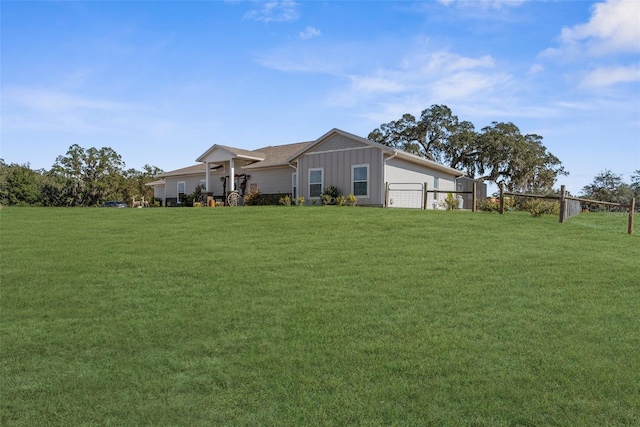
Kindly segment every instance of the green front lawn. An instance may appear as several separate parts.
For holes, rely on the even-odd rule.
[[[527,213],[498,214],[343,207],[277,207],[122,209],[4,208],[0,212],[1,425],[46,425],[279,425],[478,425],[638,425],[640,413],[640,232],[627,236],[625,215],[583,214],[560,225],[556,217],[533,218]]]

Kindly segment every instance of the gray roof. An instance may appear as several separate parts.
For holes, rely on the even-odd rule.
[[[224,149],[238,156],[241,156],[255,158],[260,158],[264,159],[267,155],[261,151],[263,150],[248,150],[227,146],[216,144],[216,146]]]
[[[204,174],[206,171],[204,163],[198,163],[198,164],[178,169],[170,171],[164,172],[155,176],[155,178],[161,178],[170,176],[185,175]],[[213,170],[215,166],[211,164]]]
[[[293,156],[298,152],[309,146],[312,142],[302,142],[276,146],[270,146],[261,148],[256,151],[264,154],[264,160],[245,166],[246,169],[255,169],[259,168],[284,165],[288,164],[288,159]]]
[[[276,146],[269,146],[254,150],[248,150],[215,144],[197,159],[202,159],[210,152],[218,148],[225,150],[239,157],[249,160],[255,159],[254,162],[242,167],[244,169],[256,169],[288,165],[316,145],[321,143],[332,134],[339,134],[376,148],[380,149],[384,152],[398,156],[406,160],[459,176],[464,174],[460,171],[419,156],[390,147],[378,143],[338,129],[333,129],[316,140]],[[205,173],[205,163],[200,163],[195,165],[159,174],[156,178]]]

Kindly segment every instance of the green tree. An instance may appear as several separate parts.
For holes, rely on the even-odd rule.
[[[146,185],[146,184],[155,180],[155,176],[163,172],[163,170],[155,166],[145,164],[141,171],[134,169],[128,169],[125,173],[125,177],[127,182],[125,199],[130,201],[132,197],[140,198],[140,197],[144,196],[146,200],[150,200],[154,194],[153,188]]]
[[[550,192],[558,176],[567,174],[558,158],[547,151],[539,135],[522,135],[517,126],[512,123],[502,123],[494,122],[478,133],[471,122],[460,121],[446,105],[434,105],[422,112],[419,121],[409,114],[403,115],[401,119],[384,124],[370,133],[368,138],[373,141],[443,163],[460,170],[470,177],[497,183],[504,182],[510,191],[523,191]]]
[[[631,187],[634,192],[636,198],[640,198],[640,169],[634,172],[631,176]],[[640,203],[637,199],[636,203]]]
[[[427,109],[423,110],[418,122],[412,114],[404,114],[401,119],[384,124],[370,133],[368,138],[373,141],[433,160],[440,161],[447,157],[446,149],[450,135],[457,130],[458,119],[446,105],[434,105]]]
[[[542,137],[534,134],[522,135],[518,127],[512,123],[493,122],[490,126],[483,128],[479,137],[476,166],[479,174],[478,179],[491,181],[497,183],[504,183],[509,191],[521,191],[542,193],[552,191],[553,186],[559,175],[567,175],[559,159],[547,151],[546,147],[542,143]]]
[[[56,173],[50,170],[43,173],[41,177],[41,192],[42,204],[45,206],[67,206],[66,191],[66,181]]]
[[[586,198],[601,201],[625,204],[629,202],[634,195],[634,191],[630,185],[623,182],[622,175],[614,174],[611,170],[607,169],[596,176],[591,184],[582,188],[582,196]]]
[[[23,165],[15,164],[7,164],[0,158],[0,204],[7,205],[36,205],[41,204],[40,183],[41,174],[37,171],[32,170],[28,164]]]
[[[120,156],[112,148],[104,148],[98,149],[94,148],[84,149],[75,143],[68,150],[66,156],[58,156],[52,168],[52,172],[59,182],[63,182],[62,195],[57,199],[65,206],[94,206],[112,198],[121,198],[125,187],[125,181],[123,175],[125,165]]]

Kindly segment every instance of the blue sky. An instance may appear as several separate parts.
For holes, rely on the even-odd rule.
[[[462,120],[470,120],[479,130],[495,121],[514,122],[523,133],[541,134],[548,150],[560,158],[570,175],[558,181],[575,194],[605,168],[624,175],[626,181],[640,166],[640,1],[463,1],[450,0],[423,2],[255,1],[1,2],[1,157],[8,163],[29,163],[33,169],[48,168],[74,143],[84,147],[111,147],[119,153],[128,166],[139,169],[146,163],[170,170],[194,164],[197,157],[215,143],[248,149],[315,139],[334,127],[366,137],[371,130],[408,112],[417,116],[432,104],[446,104]]]

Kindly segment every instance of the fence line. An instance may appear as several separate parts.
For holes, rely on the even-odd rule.
[[[471,209],[473,213],[477,211],[477,186],[475,182],[473,182],[472,191],[442,190],[428,190],[428,183],[393,183],[385,182],[385,197],[384,206],[385,208],[390,206],[390,192],[421,192],[421,209],[426,210],[427,208],[427,197],[428,193],[439,194],[439,193],[466,194],[472,194],[472,205]],[[402,186],[402,185],[406,186],[415,185],[420,186],[420,189],[413,188],[390,188],[395,185]]]
[[[500,183],[500,206],[499,210],[500,214],[504,214],[504,203],[505,195],[520,197],[527,197],[548,199],[560,201],[559,218],[559,222],[563,223],[568,219],[578,214],[581,209],[575,209],[575,202],[590,204],[595,204],[618,207],[628,209],[629,214],[627,234],[633,234],[633,229],[635,202],[635,197],[631,199],[629,205],[625,204],[593,200],[569,196],[567,193],[565,185],[561,186],[560,196],[548,196],[522,193],[506,192],[504,188],[504,183]],[[571,207],[569,207],[569,202],[574,202]]]

